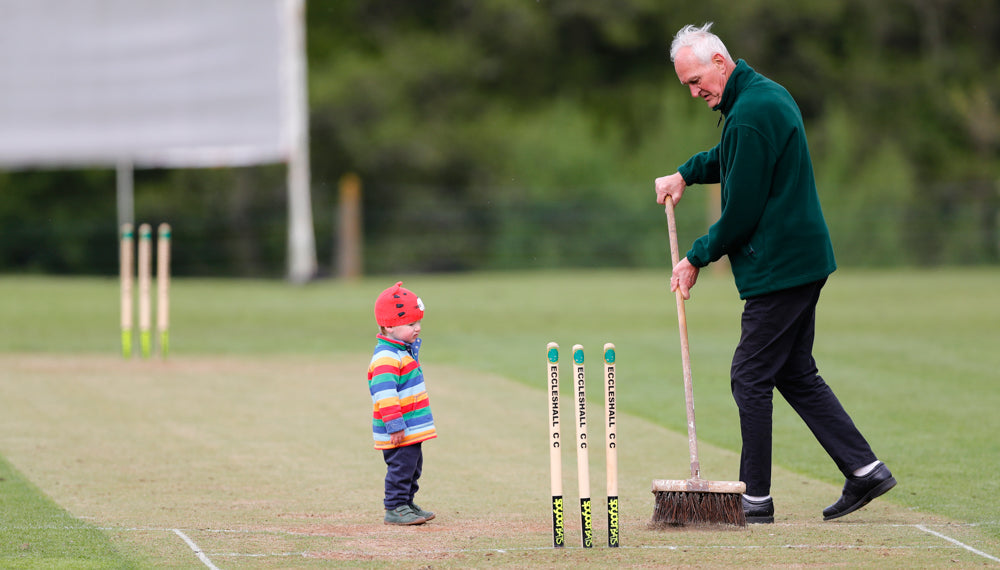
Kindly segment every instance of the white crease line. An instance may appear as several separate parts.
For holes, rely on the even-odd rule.
[[[137,531],[170,531],[182,538],[205,565],[213,570],[219,570],[194,542],[179,529],[167,529],[151,527],[97,527],[102,530]],[[899,524],[890,524],[895,527],[911,527],[938,537],[970,552],[995,562],[1000,562],[1000,558],[995,557],[938,532],[932,530],[923,525]],[[552,547],[527,547],[529,548],[499,549],[494,548],[476,549],[442,550],[437,553],[501,552],[518,551],[548,550]],[[301,533],[276,530],[220,529],[201,529],[202,532],[264,534],[287,534],[296,535]],[[212,555],[225,557],[242,556],[256,557],[271,556],[309,556],[307,552],[295,553],[249,554],[227,553],[216,553]],[[699,548],[695,546],[661,545],[643,545],[630,548],[647,549],[662,549],[671,550]],[[781,548],[845,548],[843,545],[786,545]],[[737,549],[758,549],[769,548],[764,546],[728,546],[719,545],[708,548]],[[976,523],[965,523],[957,526],[975,527],[996,525],[999,521],[987,521]],[[48,525],[40,527],[24,527],[32,529],[38,528],[76,530],[76,527],[66,527],[55,525]],[[378,556],[378,553],[351,552],[357,554]],[[854,550],[859,547],[853,545],[845,547]],[[950,523],[942,526],[952,527],[957,525]],[[893,547],[897,548],[916,548],[914,547]],[[782,526],[781,522],[773,526]],[[785,525],[789,526],[803,526],[801,525]],[[0,527],[10,529],[15,527]]]
[[[1000,558],[995,557],[986,553],[976,549],[957,540],[935,531],[929,529],[921,525],[914,525],[915,528],[943,539],[967,550],[975,554],[996,562],[1000,562]]]
[[[810,544],[785,544],[768,546],[752,545],[647,545],[632,546],[624,545],[617,548],[623,551],[628,550],[729,550],[733,551],[744,550],[789,549],[814,550],[929,550],[954,549],[954,546],[894,546],[872,545]],[[377,558],[384,557],[397,557],[399,553],[390,553],[375,551],[332,550],[330,551],[316,551],[273,553],[254,553],[220,552],[212,553],[213,557],[237,558],[242,557],[253,558],[276,557],[314,557],[329,553]],[[577,546],[568,546],[561,548],[555,548],[550,546],[514,548],[485,548],[426,550],[421,552],[425,554],[441,555],[458,554],[497,553],[502,554],[516,552],[564,551],[582,550],[589,551],[611,549],[607,547],[595,545],[594,549]]]
[[[201,550],[185,533],[178,529],[172,529],[174,533],[182,539],[205,565],[212,570],[221,570],[216,566],[211,561]]]

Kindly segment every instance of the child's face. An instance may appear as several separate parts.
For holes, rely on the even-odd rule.
[[[409,324],[392,327],[385,327],[387,335],[394,339],[407,343],[413,343],[417,338],[421,330],[421,321],[417,321]]]

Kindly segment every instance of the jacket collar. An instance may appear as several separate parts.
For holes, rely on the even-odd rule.
[[[727,81],[723,94],[718,105],[712,109],[716,111],[721,111],[722,115],[727,115],[734,105],[739,94],[753,78],[756,73],[753,68],[742,59],[739,59],[733,72]]]
[[[379,342],[384,344],[388,344],[399,349],[406,349],[416,360],[419,350],[422,339],[418,338],[412,343],[407,343],[394,339],[382,334],[377,334],[376,337]]]
[[[385,344],[388,344],[401,349],[405,349],[409,346],[407,343],[394,339],[382,334],[377,334],[376,338],[381,342]]]

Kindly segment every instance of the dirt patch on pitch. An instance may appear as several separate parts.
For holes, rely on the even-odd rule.
[[[369,525],[322,525],[305,527],[289,530],[304,535],[337,538],[336,547],[308,552],[308,556],[322,559],[337,560],[368,560],[401,559],[439,560],[505,550],[500,544],[516,543],[526,536],[545,536],[549,529],[539,524],[517,524],[501,521],[465,521],[446,523],[439,523],[435,520],[422,525],[409,526]]]

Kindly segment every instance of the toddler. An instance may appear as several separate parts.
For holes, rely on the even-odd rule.
[[[418,337],[424,312],[424,305],[420,298],[397,283],[382,292],[376,300],[374,311],[379,330],[373,356],[368,371],[368,382],[373,404],[373,417],[372,424],[375,449],[382,451],[387,468],[384,503],[386,525],[420,525],[434,518],[435,514],[420,508],[414,502],[423,465],[422,442],[437,437],[418,354],[421,341]]]

